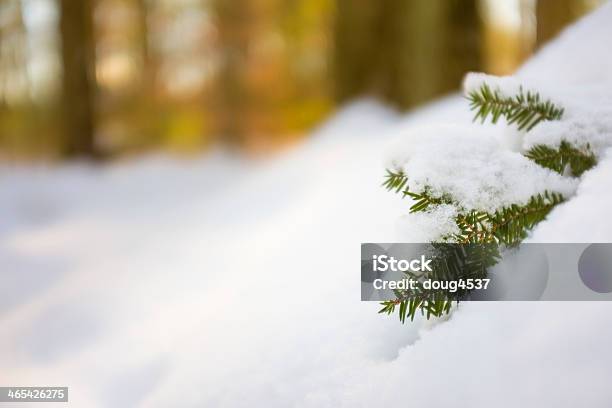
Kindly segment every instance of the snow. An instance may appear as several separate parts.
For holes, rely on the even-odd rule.
[[[460,231],[455,222],[455,218],[458,214],[457,208],[453,205],[441,204],[443,205],[434,206],[423,212],[409,213],[401,216],[397,226],[397,233],[405,242],[414,242],[418,243],[425,242],[430,242],[438,240],[442,237],[454,234],[458,234]]]
[[[489,129],[470,124],[466,125],[453,124],[424,127],[417,127],[401,134],[396,142],[390,147],[391,155],[388,167],[403,171],[408,177],[408,184],[411,191],[421,193],[427,189],[435,197],[442,197],[446,192],[464,211],[473,209],[492,213],[501,208],[515,203],[523,205],[527,203],[531,196],[549,190],[568,196],[574,193],[577,182],[537,165],[522,155],[504,148],[490,133]]]
[[[612,306],[603,302],[465,303],[446,321],[417,321],[403,326],[393,317],[377,315],[378,304],[359,301],[359,243],[398,241],[396,219],[408,211],[409,202],[381,189],[385,149],[392,139],[426,123],[471,127],[465,100],[454,96],[403,118],[370,100],[348,106],[301,145],[268,161],[238,159],[219,152],[188,161],[159,156],[100,167],[80,163],[58,166],[3,166],[0,170],[0,280],[0,385],[67,385],[72,405],[80,407],[363,407],[370,406],[569,407],[607,407],[612,397],[609,380],[612,375]],[[612,3],[586,19],[528,63],[518,77],[582,84],[590,81],[600,85],[612,75],[612,59],[605,46],[611,30]],[[574,240],[611,242],[612,222],[609,217],[612,151],[602,147],[599,165],[582,176],[572,199],[560,206],[534,231],[533,240],[570,242]],[[490,142],[460,131],[467,144],[482,142],[482,149],[512,167],[522,164],[506,158],[518,136],[504,127],[484,126],[492,132]],[[424,235],[447,228],[453,209],[441,208],[433,219],[406,218],[399,226],[400,234]],[[552,181],[544,177],[540,189]]]
[[[496,76],[478,72],[471,72],[466,75],[463,82],[463,90],[466,95],[470,93],[479,91],[485,84],[492,88],[493,91],[506,98],[511,98],[522,90],[525,91],[533,89],[537,89],[541,94],[541,84],[534,83],[528,84],[517,79],[513,76]]]

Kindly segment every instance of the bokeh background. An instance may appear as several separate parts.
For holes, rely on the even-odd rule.
[[[56,160],[79,156],[103,159],[155,149],[191,154],[220,144],[246,154],[260,154],[281,148],[301,138],[346,101],[365,95],[373,95],[403,111],[458,89],[465,71],[480,70],[495,74],[507,74],[566,25],[602,2],[597,0],[107,0],[1,0],[0,5],[0,157],[4,160]]]

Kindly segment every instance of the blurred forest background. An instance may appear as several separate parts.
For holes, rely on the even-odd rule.
[[[186,153],[197,152],[220,143],[251,154],[269,151],[297,140],[344,102],[363,95],[372,95],[404,110],[458,89],[465,71],[480,70],[496,74],[509,74],[530,54],[569,23],[602,2],[597,0],[0,0],[0,157],[5,160],[32,158],[55,159],[78,156],[102,158],[157,148]]]

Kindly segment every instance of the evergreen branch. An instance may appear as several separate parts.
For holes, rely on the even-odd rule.
[[[396,172],[387,169],[386,171],[385,180],[382,185],[384,187],[389,191],[393,191],[398,192],[402,191],[406,185],[408,180],[407,176],[401,170]]]
[[[488,84],[483,84],[479,89],[469,92],[466,98],[470,101],[470,109],[476,112],[474,120],[480,119],[483,123],[490,115],[492,119],[492,123],[496,123],[501,116],[505,117],[509,124],[516,124],[519,130],[530,130],[539,123],[544,120],[557,120],[561,118],[565,110],[557,106],[549,100],[543,101],[539,93],[529,91],[525,92],[520,88],[519,93],[512,97],[503,96],[498,90],[492,90]]]
[[[464,244],[471,243],[490,243],[496,241],[492,233],[488,224],[489,218],[489,214],[479,211],[473,210],[466,214],[460,214],[456,217],[455,221],[461,232],[455,236],[456,242]]]
[[[530,230],[538,223],[543,220],[554,207],[564,201],[564,197],[558,193],[545,191],[543,194],[538,194],[532,197],[525,206],[519,206],[514,204],[509,207],[503,208],[499,210],[488,218],[492,226],[491,233],[498,242],[510,246],[518,245],[527,235]]]
[[[422,193],[417,193],[410,191],[407,184],[409,178],[401,171],[392,171],[387,168],[384,182],[381,184],[389,191],[402,192],[404,196],[408,196],[417,202],[410,207],[410,213],[424,211],[431,205],[448,204],[453,203],[449,196],[435,197],[434,198],[427,187]]]
[[[552,208],[564,201],[564,197],[558,193],[545,191],[544,193],[535,195],[523,206],[513,204],[508,207],[504,207],[492,214],[473,210],[466,214],[459,214],[456,218],[456,223],[461,232],[454,237],[456,242],[464,244],[471,243],[497,243],[512,246],[519,244],[534,226],[545,218]]]
[[[520,206],[515,204],[503,208],[492,214],[475,210],[459,215],[454,219],[461,232],[453,237],[457,244],[433,244],[437,254],[432,258],[432,271],[423,276],[408,275],[415,279],[426,278],[441,281],[455,281],[467,278],[483,278],[487,276],[488,269],[498,263],[501,258],[500,245],[511,247],[519,244],[536,224],[543,220],[554,207],[565,200],[559,193],[545,191],[532,197],[527,204]],[[450,313],[453,302],[458,302],[469,296],[470,290],[460,290],[453,294],[442,291],[425,291],[418,289],[401,292],[396,291],[397,299],[383,302],[379,313],[393,314],[399,305],[399,319],[403,324],[408,316],[412,322],[418,310],[428,319]]]
[[[417,283],[416,287],[403,291],[395,290],[396,299],[383,302],[379,313],[391,314],[395,312],[397,305],[400,322],[404,323],[408,316],[412,322],[418,311],[428,319],[433,316],[438,317],[450,313],[453,302],[459,302],[469,296],[471,290],[464,287],[456,287],[451,293],[445,289],[433,290],[425,290],[420,286],[424,280],[447,281],[458,281],[467,279],[486,278],[488,268],[499,262],[500,256],[499,248],[496,244],[486,245],[480,245],[436,244],[432,244],[431,265],[432,270],[423,274],[412,272],[406,272],[410,279]]]
[[[540,165],[562,174],[568,166],[574,176],[578,177],[591,168],[596,164],[596,159],[588,144],[585,149],[576,148],[566,141],[562,141],[558,149],[555,149],[549,146],[541,144],[536,145],[526,152],[525,156]]]
[[[432,260],[433,269],[425,274],[408,274],[418,282],[429,277],[439,281],[453,281],[460,277],[482,278],[487,276],[488,269],[498,263],[501,258],[501,249],[518,245],[535,225],[544,219],[555,206],[563,202],[564,198],[561,194],[548,191],[532,196],[525,205],[513,204],[491,213],[462,207],[447,194],[435,197],[427,186],[419,194],[409,190],[407,176],[401,171],[395,172],[388,170],[383,185],[387,190],[394,190],[412,198],[415,202],[410,208],[411,213],[426,211],[430,206],[449,204],[456,206],[460,213],[454,219],[460,232],[444,236],[445,240],[456,243],[448,248],[441,244],[432,243],[437,253]],[[478,90],[470,92],[467,97],[470,102],[470,109],[476,111],[474,119],[484,122],[489,116],[494,124],[503,116],[509,124],[516,124],[519,130],[529,131],[540,122],[561,119],[564,109],[555,105],[549,100],[542,100],[540,94],[520,89],[518,94],[512,97],[503,96],[499,90],[494,90],[484,83]],[[403,324],[408,316],[412,321],[418,311],[427,318],[449,314],[453,303],[461,301],[470,296],[471,289],[466,288],[458,291],[426,290],[421,285],[409,290],[395,291],[396,299],[382,302],[379,313],[392,314],[397,311]],[[569,168],[576,177],[596,165],[596,158],[588,145],[580,150],[563,140],[558,149],[543,145],[535,145],[524,155],[540,165],[562,174]]]
[[[384,307],[377,313],[390,315],[394,313],[397,305],[399,305],[398,315],[402,325],[405,321],[408,316],[412,322],[413,321],[418,311],[428,319],[432,317],[441,317],[442,315],[450,313],[453,301],[444,298],[430,299],[423,299],[416,297],[409,298],[401,298],[394,300],[386,301],[379,303]]]
[[[417,202],[410,207],[410,213],[425,211],[430,205],[451,204],[452,200],[447,196],[437,197],[433,197],[427,188],[421,193],[415,193],[408,190],[408,189],[404,191],[404,195],[410,197]]]

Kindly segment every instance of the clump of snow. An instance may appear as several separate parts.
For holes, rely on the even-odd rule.
[[[453,205],[443,204],[431,208],[424,212],[411,213],[402,216],[397,224],[398,233],[404,241],[420,243],[423,242],[430,242],[438,240],[442,237],[454,234],[458,234],[460,231],[454,219],[458,214],[457,208]]]
[[[536,145],[543,144],[553,147],[558,147],[561,142],[565,141],[579,148],[589,147],[592,152],[598,155],[606,148],[612,145],[612,95],[608,101],[600,101],[591,108],[569,110],[568,115],[558,121],[550,121],[541,123],[525,135],[523,146],[525,151]],[[612,92],[612,86],[608,89]]]
[[[426,190],[436,197],[447,195],[463,210],[478,210],[492,213],[503,207],[513,204],[525,205],[531,197],[545,191],[557,192],[569,197],[575,190],[578,181],[560,175],[536,164],[522,155],[504,148],[486,130],[474,125],[439,125],[430,127],[418,127],[401,135],[390,150],[389,167],[401,170],[407,175],[409,189],[418,194]]]
[[[512,97],[518,93],[522,88],[523,85],[512,76],[505,76],[501,77],[478,72],[470,72],[465,77],[463,83],[463,90],[466,95],[473,92],[478,92],[484,85],[488,85],[493,91],[498,92],[501,96],[508,97]]]
[[[521,80],[514,76],[497,76],[476,72],[471,72],[465,75],[463,83],[463,90],[466,95],[470,93],[479,91],[485,84],[489,86],[492,91],[505,98],[512,98],[520,92],[538,92],[543,101],[549,100],[553,100],[552,95],[554,95],[554,87],[549,83],[540,81],[536,83],[535,81]]]
[[[596,153],[612,144],[612,105],[609,109],[586,112],[582,116],[575,118],[561,121],[545,122],[526,135],[524,142],[524,148],[528,149],[537,144],[545,144],[551,146],[557,147],[562,141],[566,141],[575,146],[582,147],[588,146]]]

